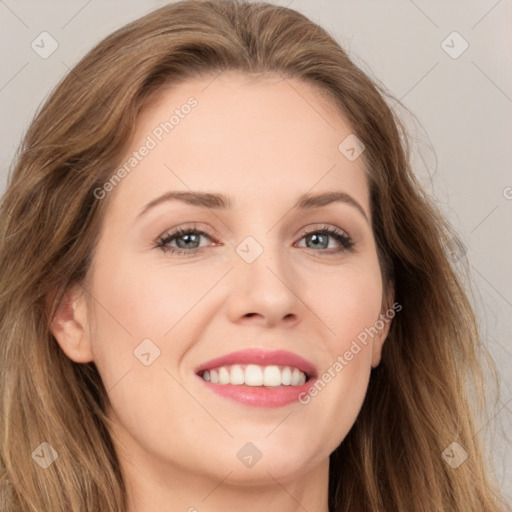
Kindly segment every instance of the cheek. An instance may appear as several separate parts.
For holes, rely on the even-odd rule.
[[[318,379],[298,401],[309,410],[308,417],[323,417],[322,425],[319,429],[320,437],[331,440],[333,449],[342,441],[354,424],[366,394],[371,370],[372,342],[378,331],[375,327],[381,310],[382,284],[379,266],[376,258],[357,266],[347,265],[327,275],[317,275],[313,285],[313,279],[307,286],[316,292],[310,296],[315,311],[325,324],[324,344],[317,350],[323,363]]]
[[[140,378],[141,382],[149,385],[150,380],[154,390],[162,388],[161,376],[169,378],[164,369],[178,372],[181,359],[191,346],[201,338],[201,334],[217,308],[212,308],[206,296],[225,271],[205,267],[201,272],[198,266],[193,265],[171,266],[163,260],[148,268],[148,262],[132,257],[112,259],[113,251],[105,250],[99,257],[91,283],[91,287],[94,298],[94,331],[91,335],[95,362],[107,390],[113,387],[129,371],[131,381]]]
[[[359,261],[338,267],[335,271],[308,276],[304,286],[304,291],[309,290],[307,302],[322,321],[327,333],[324,337],[328,345],[328,351],[333,354],[339,354],[349,349],[351,342],[359,336],[364,339],[364,333],[375,324],[381,311],[382,299],[382,284],[380,270],[376,258],[365,258],[365,261]]]
[[[172,338],[175,330],[182,320],[194,315],[196,305],[218,278],[217,273],[207,271],[200,274],[194,269],[165,268],[165,264],[148,270],[146,261],[126,263],[120,260],[115,267],[97,271],[93,287],[99,299],[96,309],[97,325],[104,330],[120,332],[118,337],[124,338],[128,337],[134,342],[148,338],[162,341]],[[113,344],[122,345],[117,338],[112,340]]]
[[[128,432],[147,450],[172,453],[179,460],[188,460],[200,465],[200,459],[192,461],[189,447],[183,440],[189,438],[191,430],[211,421],[198,403],[194,401],[179,382],[183,380],[178,371],[181,359],[188,349],[201,336],[200,300],[218,279],[218,272],[205,272],[204,279],[192,279],[195,272],[161,267],[148,270],[147,265],[120,260],[114,265],[97,266],[92,282],[95,298],[94,319],[95,329],[91,336],[95,361],[110,400],[110,409],[117,420],[119,427]],[[205,451],[209,449],[206,436],[201,442]]]

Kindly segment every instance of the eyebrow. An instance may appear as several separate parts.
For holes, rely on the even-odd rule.
[[[192,191],[169,191],[145,204],[137,216],[137,220],[151,209],[162,203],[172,201],[181,201],[187,204],[217,210],[232,208],[233,203],[230,197],[223,194]],[[335,191],[312,194],[307,193],[302,195],[291,209],[301,209],[299,210],[318,208],[335,202],[339,202],[347,204],[353,207],[368,221],[368,217],[362,206],[351,196],[345,192]]]

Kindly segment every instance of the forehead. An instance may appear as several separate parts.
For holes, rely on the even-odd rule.
[[[235,207],[264,202],[292,201],[305,192],[342,188],[355,195],[365,205],[368,200],[363,158],[349,161],[340,150],[338,145],[354,131],[336,109],[334,104],[322,90],[312,84],[278,75],[250,76],[232,72],[224,72],[219,75],[190,79],[163,90],[140,116],[131,146],[121,163],[126,164],[144,145],[151,149],[130,168],[129,176],[116,186],[114,203],[122,201],[134,206],[167,190],[196,190],[222,192],[234,198]]]

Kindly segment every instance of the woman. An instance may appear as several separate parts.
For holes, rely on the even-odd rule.
[[[2,510],[103,511],[218,510],[472,512],[505,510],[478,436],[479,414],[484,414],[484,368],[474,315],[449,258],[457,239],[418,184],[411,169],[404,130],[373,83],[324,30],[290,8],[230,1],[181,1],[162,8],[122,28],[102,41],[61,82],[34,120],[24,139],[2,203],[0,261],[3,270],[0,338],[5,359],[2,393]]]

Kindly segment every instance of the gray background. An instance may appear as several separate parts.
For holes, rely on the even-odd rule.
[[[289,6],[305,14],[328,30],[347,49],[354,60],[371,76],[378,80],[415,115],[403,113],[415,144],[415,162],[418,176],[429,192],[435,196],[441,209],[458,230],[467,249],[475,295],[473,301],[478,312],[484,338],[498,363],[502,378],[501,396],[492,422],[482,425],[478,434],[484,442],[491,442],[497,476],[505,492],[512,498],[512,447],[504,439],[500,429],[512,431],[512,272],[510,263],[512,251],[512,58],[512,0],[449,1],[405,0],[396,1],[270,0],[274,3]],[[64,1],[32,1],[0,0],[0,107],[2,118],[0,138],[1,190],[5,187],[8,167],[17,146],[35,111],[61,77],[97,42],[116,28],[166,2],[161,0],[129,1],[72,0]],[[59,46],[49,57],[43,59],[30,45],[34,41],[42,47],[40,33],[47,31]],[[50,50],[51,41],[47,38],[40,52]],[[458,55],[465,45],[469,45],[466,51]]]

